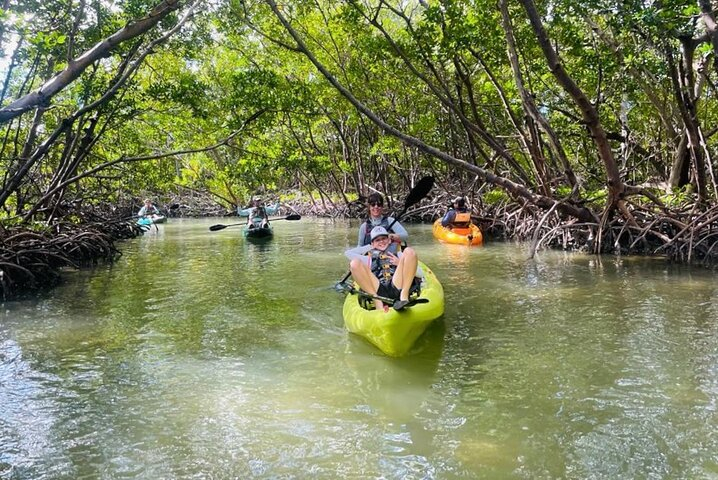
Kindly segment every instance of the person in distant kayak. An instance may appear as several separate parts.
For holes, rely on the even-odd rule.
[[[141,208],[138,213],[138,217],[143,217],[151,215],[159,215],[160,213],[159,209],[154,205],[150,199],[145,199],[144,204]]]
[[[454,199],[451,206],[444,216],[441,221],[441,225],[446,228],[468,228],[471,223],[471,215],[466,206],[466,202],[464,197],[460,196]]]
[[[392,307],[396,310],[401,310],[409,303],[409,296],[418,274],[420,278],[423,274],[418,266],[418,258],[413,248],[409,247],[398,253],[392,253],[390,249],[392,242],[390,234],[382,225],[373,228],[370,232],[370,245],[360,246],[348,250],[344,253],[350,260],[350,270],[353,277],[363,291],[369,294],[396,299]],[[375,308],[388,310],[380,300],[374,299]]]
[[[247,228],[257,228],[255,227],[266,228],[269,224],[269,219],[265,208],[261,204],[261,197],[254,197],[252,203],[252,207],[249,213],[247,223]]]
[[[400,244],[407,241],[408,237],[408,233],[402,225],[392,217],[384,216],[384,203],[382,195],[378,193],[373,193],[368,196],[367,205],[369,216],[365,222],[361,224],[359,229],[357,247],[368,246],[371,242],[370,233],[374,227],[381,226],[389,231],[390,247],[392,253],[396,253]]]

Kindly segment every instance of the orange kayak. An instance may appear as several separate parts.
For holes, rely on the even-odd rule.
[[[481,245],[483,241],[482,233],[478,226],[472,224],[467,228],[455,228],[451,229],[443,227],[441,224],[441,219],[438,219],[434,222],[432,231],[435,238],[447,243],[465,245]]]

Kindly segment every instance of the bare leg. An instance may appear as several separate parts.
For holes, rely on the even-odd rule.
[[[403,251],[403,253],[391,282],[401,291],[400,300],[408,300],[410,289],[417,271],[418,259],[413,248],[409,247]]]
[[[350,270],[354,279],[362,290],[372,295],[376,295],[379,287],[379,281],[373,273],[367,264],[357,259],[353,259],[350,263]],[[374,299],[375,306],[378,310],[383,308],[383,304],[381,301]]]

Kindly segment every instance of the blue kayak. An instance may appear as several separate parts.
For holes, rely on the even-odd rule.
[[[142,225],[148,226],[153,224],[166,223],[166,216],[160,215],[152,214],[154,215],[149,215],[138,219],[137,224]]]

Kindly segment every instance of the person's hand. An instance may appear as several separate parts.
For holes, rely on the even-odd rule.
[[[391,264],[397,266],[399,262],[399,257],[396,255],[390,252],[386,252]]]
[[[389,236],[390,241],[394,243],[401,243],[401,239],[399,235],[398,234],[390,233]]]

